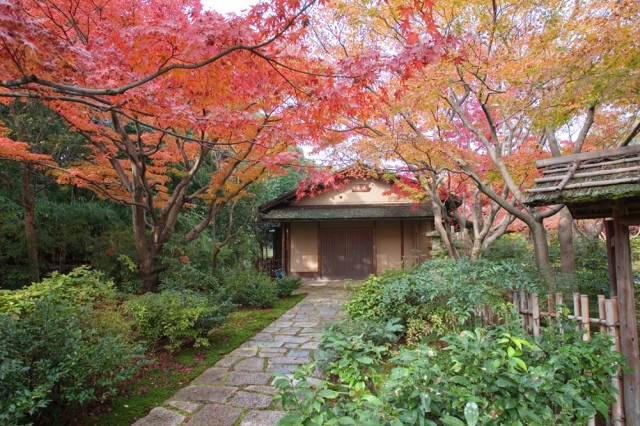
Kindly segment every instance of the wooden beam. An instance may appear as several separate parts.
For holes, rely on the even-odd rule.
[[[614,179],[595,181],[588,181],[577,183],[569,184],[563,187],[562,183],[566,181],[562,181],[560,185],[542,188],[525,189],[526,193],[538,193],[558,191],[573,189],[588,188],[630,183],[636,183],[640,182],[640,177],[627,177],[625,178]]]
[[[609,166],[628,163],[636,162],[640,161],[640,156],[634,156],[632,157],[627,157],[619,159],[585,164],[581,164],[580,169],[582,171],[592,168],[600,168],[604,166]],[[561,165],[562,166],[551,168],[546,168],[542,171],[543,175],[550,174],[557,174],[563,172],[569,171],[569,166]]]
[[[628,167],[617,169],[612,169],[602,170],[591,172],[576,173],[573,175],[573,179],[592,177],[603,176],[621,173],[633,172],[640,171],[640,166],[635,166],[633,167]],[[567,175],[563,174],[562,175],[543,177],[534,179],[534,183],[543,183],[560,181]],[[566,171],[570,171],[569,167]]]
[[[614,224],[615,254],[616,277],[620,322],[620,334],[621,352],[626,356],[630,372],[623,372],[623,381],[625,416],[628,426],[640,426],[640,362],[638,350],[637,329],[632,266],[629,233],[629,227],[619,221],[623,203],[616,203],[613,220]]]
[[[595,160],[612,157],[615,157],[640,153],[640,145],[636,145],[634,146],[629,146],[621,148],[608,149],[604,150],[592,151],[583,153],[551,158],[537,161],[535,166],[538,168],[543,168],[555,165],[565,164],[574,161],[578,161]]]

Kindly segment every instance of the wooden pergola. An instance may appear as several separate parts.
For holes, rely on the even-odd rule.
[[[628,365],[632,372],[623,372],[623,384],[625,421],[629,425],[640,425],[640,362],[638,352],[638,342],[632,264],[629,234],[629,225],[640,225],[640,146],[624,147],[577,154],[547,159],[536,162],[536,166],[542,171],[543,176],[535,180],[535,187],[529,190],[525,204],[531,206],[543,206],[561,204],[566,205],[575,219],[606,218],[607,252],[609,268],[610,293],[612,297],[617,296],[620,316],[620,342],[621,352],[628,358]]]

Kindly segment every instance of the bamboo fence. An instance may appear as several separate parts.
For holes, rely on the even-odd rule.
[[[583,340],[590,340],[591,332],[597,330],[602,333],[608,333],[614,337],[613,349],[620,351],[620,336],[618,302],[617,296],[606,300],[605,296],[599,295],[597,300],[598,312],[598,318],[591,318],[590,313],[588,296],[577,293],[572,294],[573,313],[566,316],[571,319],[575,319],[579,323],[578,327],[585,330]],[[563,314],[562,309],[564,303],[562,293],[547,294],[544,298],[535,293],[529,293],[521,290],[511,292],[511,301],[521,316],[524,328],[534,336],[540,336],[541,320],[545,317],[550,324]],[[620,368],[612,378],[612,386],[618,390],[615,401],[610,408],[610,416],[608,424],[618,426],[625,426],[623,399],[622,375]],[[486,309],[482,311],[482,316],[489,314]],[[589,425],[595,425],[595,419],[591,419]]]

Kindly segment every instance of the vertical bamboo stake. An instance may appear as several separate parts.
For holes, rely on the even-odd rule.
[[[580,295],[581,313],[581,318],[582,328],[587,332],[583,336],[583,340],[587,341],[590,340],[590,315],[589,310],[588,295]]]
[[[525,312],[526,310],[526,302],[527,300],[526,295],[524,290],[520,290],[519,295],[519,302],[520,312],[522,313],[523,317],[523,326],[525,330],[529,330],[529,317],[527,313]]]
[[[573,293],[573,298],[574,316],[576,320],[581,320],[580,315],[581,311],[580,310],[580,297],[579,293]],[[579,325],[577,329],[579,330]]]
[[[557,318],[559,321],[560,316],[562,315],[563,295],[562,293],[556,293],[555,297],[556,301],[556,312]],[[559,329],[561,334],[563,334],[563,329],[560,327]]]
[[[583,335],[583,340],[586,341],[590,340],[590,316],[588,299],[588,295],[580,295],[581,320],[582,326],[585,331]],[[595,426],[595,416],[588,419],[588,426]]]
[[[562,310],[561,306],[563,305],[563,294],[561,293],[556,293],[555,298],[555,311],[558,317],[562,314]]]
[[[535,292],[530,295],[530,303],[529,303],[532,316],[532,328],[533,336],[540,336],[540,312],[538,296]]]
[[[618,391],[615,396],[615,400],[611,407],[611,421],[614,426],[625,426],[623,399],[621,381],[621,372],[619,368],[611,379],[612,386]],[[607,332],[614,337],[612,346],[614,350],[620,351],[620,347],[619,338],[617,330],[618,324],[617,297],[613,297],[612,300],[605,300],[605,308]]]
[[[606,317],[605,296],[603,295],[598,295],[598,308],[600,323],[600,332],[604,334],[607,330],[606,323]]]

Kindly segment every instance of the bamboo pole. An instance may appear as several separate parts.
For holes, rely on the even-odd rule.
[[[617,391],[614,402],[611,407],[611,421],[613,426],[625,426],[623,398],[621,380],[621,371],[619,367],[611,380],[612,385]],[[605,308],[608,333],[613,336],[612,348],[617,351],[620,351],[620,345],[618,323],[618,304],[617,297],[615,297],[605,301]]]
[[[532,315],[532,330],[533,336],[540,336],[540,312],[538,296],[536,293],[531,293],[529,302]]]
[[[590,315],[589,310],[588,295],[580,295],[581,317],[582,328],[586,331],[582,339],[586,341],[590,340]]]
[[[607,332],[606,319],[606,308],[605,304],[606,300],[604,295],[598,295],[598,306],[599,318],[601,322],[600,328],[600,332],[603,333]]]
[[[574,318],[577,320],[581,319],[580,318],[580,297],[579,293],[573,293],[573,302]],[[579,330],[579,325],[577,329]]]

